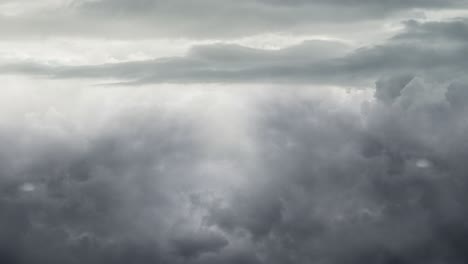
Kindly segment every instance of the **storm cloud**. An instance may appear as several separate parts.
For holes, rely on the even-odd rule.
[[[233,105],[203,108],[197,115],[188,115],[203,97],[177,111],[171,107],[154,107],[151,99],[140,100],[151,92],[162,97],[166,91],[146,89],[134,93],[120,87],[122,94],[111,100],[126,100],[120,105],[95,105],[101,113],[87,121],[70,118],[80,100],[92,100],[86,96],[71,100],[74,105],[54,109],[35,106],[36,113],[25,116],[23,123],[2,125],[2,222],[2,259],[8,263],[76,263],[84,261],[91,263],[302,263],[314,262],[335,263],[390,263],[430,263],[435,260],[461,264],[468,260],[464,250],[466,231],[463,227],[468,215],[463,206],[467,185],[464,162],[468,154],[462,143],[467,140],[465,131],[468,125],[463,118],[467,114],[466,83],[453,83],[447,86],[434,86],[417,77],[396,76],[377,82],[376,93],[294,89],[280,92],[267,88],[248,88],[255,91],[224,92]],[[228,135],[215,135],[219,140],[213,140],[205,126],[219,127],[218,131],[229,129],[232,122],[237,122],[234,139],[241,142],[231,143]],[[245,120],[233,121],[210,115],[211,111],[237,111],[240,106],[246,111]],[[246,101],[240,96],[246,93],[255,98]],[[175,100],[180,92],[176,92],[165,99]],[[93,108],[93,102],[85,102],[88,107]],[[344,97],[336,99],[334,92]],[[100,96],[109,96],[108,90]]]
[[[468,143],[468,78],[464,75],[468,68],[468,26],[466,1],[413,0],[405,1],[278,1],[274,0],[236,1],[81,0],[77,1],[47,0],[37,2],[0,0],[1,59],[0,63],[0,264],[58,263],[212,264],[393,263],[429,264],[444,263],[468,263],[468,211],[466,207]]]

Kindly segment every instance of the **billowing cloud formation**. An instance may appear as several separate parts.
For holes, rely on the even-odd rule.
[[[401,82],[401,77],[397,77],[392,86],[377,86],[377,94],[383,89],[393,89],[397,95],[391,100],[382,101],[377,97],[373,103],[363,104],[361,114],[357,116],[324,104],[296,101],[275,105],[265,118],[266,124],[262,134],[264,151],[269,177],[274,177],[273,184],[267,186],[261,195],[258,190],[253,197],[261,196],[262,206],[269,200],[268,209],[277,210],[276,214],[263,215],[263,211],[252,209],[239,214],[242,220],[246,215],[268,222],[261,225],[268,228],[261,236],[274,251],[267,263],[435,263],[439,262],[462,263],[466,261],[466,254],[459,250],[466,245],[466,230],[459,225],[466,221],[466,210],[462,209],[466,184],[463,161],[467,156],[466,148],[456,146],[467,139],[463,132],[468,124],[460,119],[460,114],[466,111],[466,101],[460,100],[456,103],[452,98],[465,97],[466,85],[457,84],[447,87],[434,87],[415,77],[406,84]],[[257,229],[241,222],[237,226],[246,229],[254,235],[258,234]],[[233,211],[244,210],[242,204],[242,200],[233,206]],[[254,200],[251,195],[240,199]]]
[[[409,263],[413,264],[468,263],[468,210],[465,205],[468,188],[467,168],[468,116],[468,41],[467,1],[461,0],[355,1],[295,0],[216,1],[146,0],[64,0],[24,1],[0,0],[0,27],[3,51],[0,57],[0,264],[48,263],[226,264],[369,263]]]
[[[218,106],[202,105],[203,97],[194,96],[201,91],[190,87],[183,94],[195,93],[182,108],[176,102],[181,92],[149,89],[133,91],[120,87],[118,97],[106,87],[99,92],[82,91],[72,100],[52,108],[46,96],[44,103],[24,102],[36,111],[25,116],[23,122],[3,123],[1,160],[2,182],[0,206],[3,212],[0,244],[3,263],[213,263],[434,263],[438,262],[463,263],[467,261],[465,223],[468,219],[464,201],[467,186],[465,163],[468,153],[465,148],[467,123],[466,83],[458,82],[443,86],[433,85],[416,76],[403,75],[385,78],[377,82],[376,93],[294,89],[279,91],[272,87],[235,91],[219,91],[211,95],[211,102],[219,102]],[[82,103],[97,114],[84,119],[78,110]],[[154,98],[166,98],[167,105],[156,106]],[[238,112],[230,119],[225,119],[230,112]],[[106,96],[108,104],[97,103]]]
[[[213,188],[217,185],[211,174],[224,171],[223,164],[219,165],[216,159],[206,157],[206,149],[196,131],[202,120],[195,120],[186,113],[177,114],[173,107],[153,105],[154,100],[148,99],[146,90],[144,96],[133,93],[132,99],[113,93],[108,105],[95,105],[89,96],[94,96],[103,100],[107,93],[77,93],[79,99],[72,100],[62,97],[73,106],[50,106],[48,96],[41,96],[39,102],[30,98],[25,106],[37,109],[16,122],[2,124],[1,144],[5,146],[1,154],[1,182],[2,238],[0,243],[2,263],[80,263],[84,261],[91,263],[126,263],[130,262],[147,263],[162,262],[175,263],[198,258],[201,254],[218,252],[230,243],[219,231],[205,227],[197,222],[197,213],[190,202],[190,196]],[[88,118],[81,116],[90,114],[93,107],[99,112]],[[79,108],[83,103],[87,108],[77,113],[72,108]],[[23,113],[13,106],[12,115]],[[158,96],[164,96],[166,92],[159,92]],[[223,191],[220,186],[215,191]],[[145,99],[148,104],[142,104]]]

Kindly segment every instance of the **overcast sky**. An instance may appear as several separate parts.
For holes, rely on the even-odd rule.
[[[0,0],[0,263],[5,264],[303,264],[468,264],[468,118],[468,1],[457,0],[139,0]]]

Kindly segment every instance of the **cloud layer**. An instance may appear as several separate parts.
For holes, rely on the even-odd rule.
[[[20,37],[62,35],[74,36],[78,35],[101,36],[123,38],[172,37],[209,38],[226,38],[239,37],[269,32],[283,32],[294,31],[298,33],[313,32],[318,24],[331,30],[336,29],[336,25],[357,24],[374,21],[426,10],[454,10],[467,8],[467,2],[463,0],[435,0],[423,1],[419,0],[403,1],[376,1],[358,0],[345,2],[316,0],[310,1],[290,1],[286,3],[274,0],[236,1],[224,1],[202,0],[196,2],[159,0],[80,0],[76,1],[62,0],[43,1],[36,5],[23,1],[6,1],[0,5],[0,28],[6,37]]]
[[[212,44],[192,47],[186,56],[141,61],[85,66],[51,66],[27,63],[6,64],[0,68],[5,72],[15,72],[44,75],[56,78],[93,78],[114,79],[137,84],[174,82],[175,83],[230,83],[275,82],[290,83],[320,83],[340,85],[359,85],[372,83],[381,76],[390,74],[409,73],[421,75],[438,81],[454,79],[462,77],[467,67],[465,55],[468,48],[466,41],[468,25],[465,19],[457,19],[452,21],[436,22],[427,22],[407,21],[403,30],[382,44],[362,47],[354,49],[339,41],[310,40],[298,45],[278,50],[262,50],[244,47],[238,45]]]
[[[468,37],[467,2],[462,0],[354,1],[296,0],[286,2],[273,0],[238,1],[124,0],[45,0],[36,2],[0,0],[0,47],[0,85],[0,264],[63,263],[271,264],[406,263],[417,264],[468,263],[468,212],[466,208],[468,143],[468,80],[464,74],[468,69]]]
[[[195,97],[181,108],[175,103],[182,94],[203,92],[193,87],[183,92],[145,88],[139,92],[117,87],[119,93],[103,88],[98,92],[82,91],[62,106],[51,107],[47,94],[40,103],[30,100],[23,103],[36,109],[34,113],[24,116],[23,121],[3,124],[1,143],[5,146],[1,154],[2,188],[2,258],[5,263],[78,263],[84,261],[91,263],[294,263],[363,263],[431,263],[435,261],[464,263],[467,257],[464,251],[466,232],[464,227],[468,214],[462,205],[467,186],[464,161],[468,154],[462,143],[466,141],[467,84],[458,82],[445,86],[434,86],[415,76],[388,76],[378,82],[375,93],[293,89],[281,92],[271,88],[248,88],[251,92],[223,90],[210,95],[210,103],[219,102],[218,106],[202,106],[204,96]],[[83,110],[96,108],[98,114],[93,117],[75,119]],[[166,98],[168,105],[156,106],[154,98]],[[12,106],[12,113],[19,113],[20,106]],[[107,105],[96,103],[107,97]],[[86,109],[74,111],[81,103]],[[226,119],[231,111],[239,114]]]

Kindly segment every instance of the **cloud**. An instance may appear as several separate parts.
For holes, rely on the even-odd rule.
[[[460,120],[460,113],[467,111],[460,107],[446,99],[464,93],[453,86],[433,86],[416,77],[401,88],[400,82],[394,82],[401,93],[391,102],[377,98],[372,102],[364,103],[362,113],[323,102],[323,98],[310,101],[304,98],[274,99],[261,107],[259,138],[265,181],[258,180],[255,191],[240,192],[227,209],[213,209],[213,222],[225,230],[245,230],[267,252],[265,263],[307,263],[311,262],[338,263],[360,263],[364,262],[381,263],[425,263],[433,261],[464,262],[467,256],[461,249],[468,242],[464,238],[466,230],[460,224],[467,218],[467,211],[461,208],[466,182],[463,161],[468,153],[462,148],[456,147],[457,142],[464,142],[467,136],[462,133],[468,124]]]
[[[335,57],[349,50],[344,44],[338,42],[317,40],[319,41],[307,41],[299,45],[277,51],[261,50],[234,45],[216,44],[212,45],[196,46],[191,49],[187,56],[134,62],[88,66],[72,66],[68,67],[23,63],[5,65],[1,68],[5,72],[20,72],[43,75],[60,78],[110,78],[133,79],[144,82],[198,82],[211,81],[207,79],[211,74],[214,82],[232,79],[233,82],[242,82],[255,81],[257,71],[261,74],[272,75],[268,72],[263,73],[265,67],[277,71],[292,64],[300,65],[315,61],[319,61]],[[304,57],[304,53],[310,54]],[[245,80],[240,79],[245,76]]]
[[[464,42],[468,37],[468,33],[467,22],[465,18],[460,18],[450,22],[444,21],[433,22],[429,21],[424,23],[413,20],[405,22],[406,27],[404,32],[400,34],[395,37],[396,40],[419,41],[423,44],[423,42],[428,40],[435,41],[439,44],[449,45],[451,43],[443,42],[449,39],[457,44],[460,44],[460,42]],[[425,44],[431,44],[430,42]]]
[[[0,103],[0,263],[156,263],[179,264],[414,263],[468,263],[468,210],[465,205],[468,188],[467,168],[468,114],[467,42],[468,22],[465,18],[444,19],[447,13],[466,11],[466,1],[418,0],[401,1],[275,0],[235,1],[85,0],[74,1],[50,0],[38,2],[0,0],[0,29],[3,38],[13,38],[0,65]],[[327,33],[282,49],[262,49],[262,34],[289,32],[293,42],[315,32]],[[177,54],[195,42],[185,55],[168,57],[139,54],[143,43],[172,43],[174,37],[181,37],[171,54]],[[126,46],[121,51],[90,56],[75,53],[80,40],[99,43],[93,54],[108,45],[99,39],[109,37],[111,43]],[[339,37],[374,28],[385,29],[393,35],[378,41],[369,36],[358,42]],[[387,29],[404,17],[431,11],[443,19],[405,20],[398,29]],[[40,36],[57,45],[42,52],[41,38],[27,42]],[[78,64],[114,61],[112,53],[121,56],[120,63]],[[166,51],[152,46],[150,54]],[[251,48],[238,44],[250,42]],[[235,39],[254,35],[252,39]]]
[[[401,74],[403,75],[391,76],[386,78],[378,80],[376,84],[376,90],[375,97],[379,100],[385,103],[393,103],[394,100],[401,96],[401,93],[406,86],[413,80],[415,76],[408,74]]]
[[[199,234],[189,234],[177,237],[173,241],[175,249],[175,253],[183,257],[188,258],[195,258],[200,256],[202,253],[217,252],[229,244],[227,240],[221,236],[207,232]]]
[[[370,21],[374,21],[420,10],[448,10],[467,7],[467,2],[463,0],[444,1],[440,0],[422,1],[418,0],[404,1],[374,1],[360,0],[343,2],[318,0],[310,1],[291,1],[284,3],[277,1],[223,1],[203,0],[191,3],[179,0],[172,1],[162,0],[110,0],[88,1],[55,1],[36,10],[15,16],[4,15],[0,20],[4,26],[0,26],[4,37],[55,36],[59,35],[122,38],[184,37],[209,39],[232,38],[275,32],[315,32],[317,24],[328,25],[364,24]],[[18,5],[26,6],[25,2]]]
[[[99,1],[86,2],[80,7],[89,15],[107,19],[128,19],[133,22],[135,18],[139,22],[160,25],[156,30],[168,35],[181,34],[185,36],[202,37],[232,37],[250,35],[269,32],[287,31],[296,28],[305,28],[317,23],[346,23],[361,22],[367,20],[380,19],[384,17],[418,8],[439,9],[466,6],[467,1],[424,1],[386,2],[382,1],[372,2],[359,0],[350,2],[317,0],[311,1],[292,1],[285,3],[278,1],[266,1],[262,0],[252,1],[238,1],[234,2],[206,0],[189,3],[185,1],[143,0],[134,1],[122,0],[103,0]]]
[[[433,261],[465,263],[466,231],[464,227],[468,214],[462,205],[467,186],[465,163],[468,153],[463,147],[468,123],[463,121],[468,109],[463,80],[440,86],[416,76],[387,76],[378,82],[374,95],[371,91],[348,91],[311,88],[283,89],[268,87],[239,90],[218,87],[215,94],[189,86],[184,89],[145,87],[134,89],[123,87],[84,89],[71,95],[65,91],[57,98],[49,97],[54,91],[41,88],[44,102],[26,98],[21,104],[35,111],[3,124],[0,142],[4,147],[0,153],[1,187],[0,207],[3,211],[0,245],[3,260],[12,263],[44,262],[51,263],[128,263],[307,263],[311,262],[348,263],[374,262],[429,263]],[[218,104],[208,105],[197,95],[201,90]],[[12,104],[20,116],[25,112],[20,105]],[[183,94],[192,100],[177,104]],[[226,118],[230,112],[236,113],[239,120]],[[238,128],[235,134],[215,134]]]
[[[468,48],[465,42],[460,40],[463,36],[463,31],[468,27],[464,19],[444,22],[431,22],[423,23],[411,21],[405,23],[405,29],[382,44],[366,46],[350,51],[349,47],[339,42],[331,41],[311,40],[295,46],[275,51],[261,50],[234,45],[211,44],[193,47],[186,56],[134,62],[85,66],[75,66],[63,67],[21,63],[1,66],[4,72],[22,72],[32,74],[48,75],[55,78],[111,78],[138,84],[153,83],[253,83],[260,82],[301,83],[320,83],[356,86],[369,84],[382,75],[388,75],[409,73],[423,75],[438,81],[448,80],[461,77],[467,66],[465,55]]]
[[[84,261],[91,263],[207,263],[203,260],[215,263],[234,263],[239,260],[251,261],[252,257],[242,248],[230,242],[222,231],[203,225],[204,210],[197,207],[193,197],[200,196],[207,200],[212,192],[227,192],[241,177],[230,179],[229,173],[239,173],[238,163],[244,159],[240,144],[236,144],[236,153],[230,154],[228,136],[218,143],[208,139],[206,128],[216,129],[216,124],[211,121],[210,106],[201,105],[203,97],[190,104],[190,97],[197,97],[197,89],[182,94],[164,89],[132,91],[116,87],[111,90],[99,88],[81,90],[77,87],[65,87],[66,92],[45,87],[38,87],[42,92],[30,97],[35,88],[25,86],[20,103],[3,102],[12,119],[1,117],[0,145],[12,145],[0,151],[0,208],[5,214],[1,221],[0,257],[4,263],[78,263]],[[98,112],[88,115],[93,108]],[[212,109],[223,110],[223,106]],[[163,96],[169,103],[163,103]],[[217,157],[219,151],[223,157]]]

